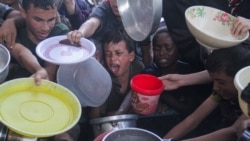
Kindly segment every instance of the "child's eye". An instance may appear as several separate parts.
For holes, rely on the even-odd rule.
[[[123,54],[122,52],[117,52],[116,54],[119,56]]]
[[[107,56],[111,56],[111,53],[107,52],[105,52],[104,55]]]

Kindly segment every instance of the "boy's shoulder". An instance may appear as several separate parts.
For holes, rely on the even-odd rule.
[[[65,23],[58,22],[56,23],[55,24],[55,25],[51,31],[50,35],[47,37],[51,37],[60,35],[64,35],[68,33],[69,31],[69,27],[68,29],[67,25],[63,24]]]

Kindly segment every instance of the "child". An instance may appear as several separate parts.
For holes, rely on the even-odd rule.
[[[152,42],[153,48],[154,63],[146,67],[144,70],[145,73],[149,73],[159,77],[163,75],[176,73],[179,74],[185,74],[192,73],[198,71],[193,67],[187,63],[178,60],[179,55],[178,50],[170,34],[165,26],[159,28],[157,32],[154,34]],[[176,90],[168,91],[164,91],[160,98],[159,109],[161,111],[158,111],[159,114],[167,111],[164,105],[166,105],[175,111],[179,113],[182,118],[183,118],[193,112],[198,105],[204,100],[206,99],[212,88],[207,85],[201,85],[197,86],[193,86],[183,87]]]
[[[221,141],[236,140],[237,138],[234,126],[238,124],[242,120],[247,118],[243,115],[239,107],[238,102],[237,95],[238,93],[233,83],[235,74],[242,68],[246,66],[250,65],[250,48],[240,45],[238,46],[215,50],[210,54],[207,60],[206,65],[209,75],[213,81],[214,85],[213,84],[214,93],[209,97],[190,115],[184,120],[167,133],[164,138],[181,138],[188,133],[193,130],[198,126],[200,122],[204,120],[216,107],[220,106],[224,120],[220,122],[222,127],[227,127],[203,136],[191,139],[190,140],[194,141],[198,140],[207,141],[215,140]]]
[[[125,32],[122,32],[118,30],[111,30],[106,32],[105,36],[102,42],[102,46],[104,54],[104,64],[111,76],[113,85],[112,84],[112,89],[110,95],[104,104],[99,107],[93,108],[91,111],[91,118],[96,118],[102,116],[107,116],[114,115],[117,111],[130,90],[130,81],[133,76],[141,72],[143,68],[143,65],[137,61],[134,61],[135,57],[135,55],[131,41]]]

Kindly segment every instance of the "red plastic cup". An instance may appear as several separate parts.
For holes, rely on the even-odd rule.
[[[146,115],[151,114],[155,112],[158,104],[159,98],[163,90],[163,84],[161,80],[160,80],[155,76],[147,74],[140,74],[135,76],[131,79],[130,83],[132,91],[131,102],[133,108],[135,112],[141,114]]]

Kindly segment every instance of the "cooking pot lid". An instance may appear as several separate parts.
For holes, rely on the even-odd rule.
[[[142,41],[144,40],[158,28],[161,19],[162,13],[162,0],[117,0],[117,4],[118,8],[122,21],[124,27],[129,36],[133,39],[137,41]]]

